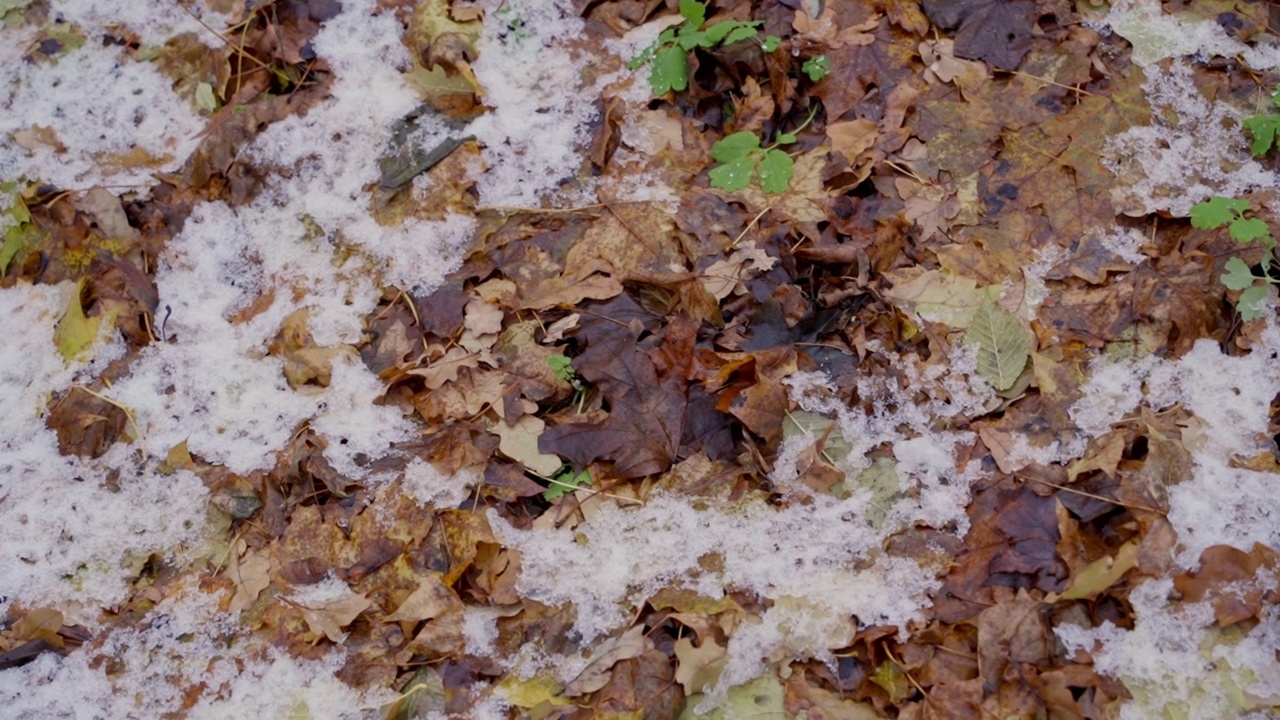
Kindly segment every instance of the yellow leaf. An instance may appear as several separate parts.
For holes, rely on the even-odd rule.
[[[90,318],[85,315],[81,303],[83,280],[76,283],[69,297],[66,311],[55,327],[54,339],[59,352],[68,362],[84,355],[92,346],[98,337],[102,322],[105,318],[109,325],[114,325],[116,312],[112,311],[104,315]]]
[[[1128,570],[1136,566],[1138,558],[1139,542],[1131,539],[1119,549],[1114,557],[1106,556],[1089,564],[1073,578],[1070,584],[1059,598],[1065,600],[1092,599],[1118,582]]]

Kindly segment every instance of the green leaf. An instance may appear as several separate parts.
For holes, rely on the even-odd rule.
[[[694,0],[680,0],[679,7],[680,13],[694,29],[700,28],[704,24],[706,17],[706,8],[705,4]]]
[[[721,45],[730,45],[734,43],[757,35],[757,26],[761,23],[755,22],[753,23],[743,23],[742,26],[734,29],[724,38]]]
[[[798,139],[796,135],[789,133],[782,133],[776,136],[776,144],[782,145],[795,143]]]
[[[708,41],[714,44],[722,42],[727,35],[734,30],[743,26],[742,21],[730,20],[726,20],[711,26],[705,30],[704,34]]]
[[[1246,263],[1238,257],[1232,257],[1226,262],[1225,267],[1226,272],[1219,277],[1225,287],[1232,290],[1241,290],[1252,286],[1256,277]]]
[[[0,220],[5,215],[9,215],[10,223],[0,223],[0,227],[7,225],[4,229],[0,246],[0,277],[6,272],[11,261],[24,247],[39,240],[40,231],[31,221],[31,216],[19,193],[17,182],[0,184],[0,203],[4,203],[4,196],[8,195],[9,208],[0,211]]]
[[[1252,154],[1259,157],[1265,155],[1275,144],[1276,136],[1280,129],[1280,115],[1276,114],[1252,116],[1244,120],[1244,125],[1253,138],[1251,149]]]
[[[812,82],[817,82],[826,77],[829,72],[830,66],[828,58],[824,55],[820,55],[807,60],[801,67],[802,71],[806,73]]]
[[[712,155],[715,160],[720,163],[725,163],[737,161],[749,155],[760,148],[760,138],[751,132],[743,131],[729,135],[713,144]]]
[[[737,160],[717,166],[709,172],[710,184],[714,187],[728,191],[742,190],[748,186],[755,171],[755,157],[748,155]]]
[[[658,46],[657,41],[630,59],[627,64],[627,69],[634,70],[640,68],[651,61]]]
[[[1236,242],[1246,243],[1259,239],[1270,237],[1269,228],[1263,220],[1256,218],[1240,218],[1230,223],[1229,234]]]
[[[570,471],[557,476],[552,484],[543,493],[544,498],[548,500],[556,499],[568,494],[579,488],[592,485],[592,478],[589,472],[585,470],[575,475]]]
[[[1192,226],[1201,229],[1211,229],[1218,228],[1241,216],[1243,212],[1250,210],[1249,202],[1221,196],[1214,196],[1193,206],[1190,212]]]
[[[768,35],[761,44],[762,51],[766,53],[772,53],[779,47],[781,40],[778,36]]]
[[[692,31],[690,32],[681,32],[675,40],[675,44],[687,52],[696,47],[710,47],[714,44],[706,36],[706,34],[700,31]]]
[[[1002,391],[1012,387],[1026,364],[1029,354],[1027,331],[1015,316],[999,308],[989,300],[981,305],[975,313],[967,331],[967,340],[978,347],[978,373],[992,382],[996,390]]]
[[[564,381],[568,381],[576,375],[572,365],[572,360],[563,354],[550,356],[546,359],[547,363],[552,369],[558,379]]]
[[[771,149],[766,152],[759,166],[760,185],[764,192],[772,194],[780,194],[786,191],[794,173],[794,165],[790,156],[782,150]]]
[[[686,51],[677,46],[667,46],[656,52],[651,70],[650,79],[651,88],[656,95],[664,95],[668,92],[674,90],[678,92],[687,89],[688,79],[687,56]]]
[[[1265,284],[1245,289],[1241,294],[1236,306],[1242,320],[1247,321],[1253,320],[1262,316],[1261,308],[1268,296],[1268,288]]]

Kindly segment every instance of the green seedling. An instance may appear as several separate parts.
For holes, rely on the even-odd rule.
[[[552,369],[557,379],[570,384],[575,390],[574,402],[580,414],[587,397],[588,386],[584,378],[577,374],[572,365],[572,359],[562,354],[547,357],[547,363]]]
[[[809,78],[813,82],[818,82],[825,78],[830,72],[830,62],[826,55],[821,55],[808,59],[802,64],[801,69]]]
[[[1225,265],[1225,272],[1220,278],[1223,285],[1232,290],[1242,290],[1236,306],[1243,320],[1252,320],[1261,316],[1260,305],[1267,295],[1266,285],[1259,285],[1255,282],[1260,279],[1271,285],[1280,285],[1280,279],[1272,274],[1271,265],[1275,254],[1276,242],[1265,222],[1259,218],[1246,216],[1253,209],[1247,201],[1219,196],[1214,196],[1193,206],[1190,213],[1193,227],[1204,229],[1215,229],[1227,226],[1230,237],[1243,244],[1259,240],[1268,251],[1268,259],[1261,264],[1262,275],[1258,276],[1244,261],[1237,257],[1230,258]]]
[[[663,95],[672,90],[679,92],[687,89],[689,81],[688,53],[695,49],[730,45],[739,41],[757,36],[761,21],[748,21],[728,20],[703,28],[706,21],[706,4],[693,0],[681,0],[679,6],[684,22],[663,31],[657,41],[628,62],[628,68],[635,69],[651,64],[649,80],[654,95]],[[779,46],[780,38],[769,36],[760,42],[764,52],[771,52]]]
[[[743,190],[756,178],[763,192],[774,194],[785,192],[794,174],[794,164],[792,158],[779,146],[797,143],[797,134],[813,120],[812,112],[806,122],[791,133],[778,133],[773,144],[767,147],[762,146],[760,137],[748,131],[735,132],[716,142],[712,148],[713,159],[719,164],[709,172],[710,185],[728,191]]]
[[[590,486],[593,481],[589,472],[585,470],[575,474],[570,466],[566,465],[562,471],[550,480],[551,484],[543,493],[543,497],[548,501],[556,499],[573,492],[580,488]]]
[[[1277,135],[1280,135],[1280,113],[1269,113],[1256,115],[1245,119],[1243,124],[1253,138],[1251,146],[1251,151],[1254,156],[1261,157],[1268,153],[1276,144]],[[1280,110],[1280,85],[1271,94],[1272,105]]]

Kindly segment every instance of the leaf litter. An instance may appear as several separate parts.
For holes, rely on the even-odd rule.
[[[743,5],[515,3],[203,3],[137,10],[44,0],[0,5],[7,49],[0,156],[0,312],[10,327],[0,351],[0,513],[6,527],[0,563],[0,695],[14,716],[734,717],[764,711],[789,717],[1243,717],[1277,710],[1274,403],[1280,340],[1271,299],[1242,323],[1217,276],[1260,261],[1190,209],[1207,197],[1247,197],[1253,225],[1272,221],[1276,173],[1241,126],[1274,90],[1274,39],[1248,7],[1171,10],[1136,0],[1101,10],[1036,3]],[[683,17],[781,39],[680,48],[680,61],[658,37]],[[682,77],[657,86],[627,61],[656,46]]]

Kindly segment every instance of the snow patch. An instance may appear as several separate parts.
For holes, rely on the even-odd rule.
[[[342,652],[334,651],[317,660],[297,659],[276,648],[245,648],[235,616],[217,611],[218,597],[192,584],[153,608],[140,628],[118,630],[105,637],[100,645],[88,644],[65,657],[45,652],[28,665],[0,672],[0,701],[8,718],[27,720],[52,717],[96,720],[100,718],[141,719],[180,714],[194,719],[311,717],[320,718],[356,718],[394,698],[392,691],[358,692],[335,677],[345,661]],[[185,695],[194,682],[204,685],[192,698]],[[188,701],[197,697],[195,706],[186,711]]]
[[[574,178],[582,164],[581,149],[589,139],[589,124],[598,116],[595,93],[581,74],[587,65],[582,50],[570,47],[571,42],[582,35],[583,23],[569,0],[519,0],[486,3],[486,20],[479,48],[479,59],[471,66],[491,110],[475,120],[467,129],[484,145],[483,157],[489,168],[476,179],[482,206],[540,207],[544,197],[556,204],[588,204],[595,196],[589,187],[561,190],[561,184]]]
[[[1128,215],[1144,215],[1164,211],[1178,217],[1187,217],[1192,206],[1214,195],[1239,197],[1251,190],[1277,187],[1276,174],[1265,169],[1251,156],[1239,111],[1224,102],[1210,102],[1195,86],[1189,64],[1175,60],[1166,72],[1157,66],[1149,66],[1145,90],[1153,112],[1153,125],[1129,128],[1106,143],[1104,163],[1121,181],[1112,193],[1117,207]],[[1176,117],[1176,121],[1165,121],[1166,117]]]

